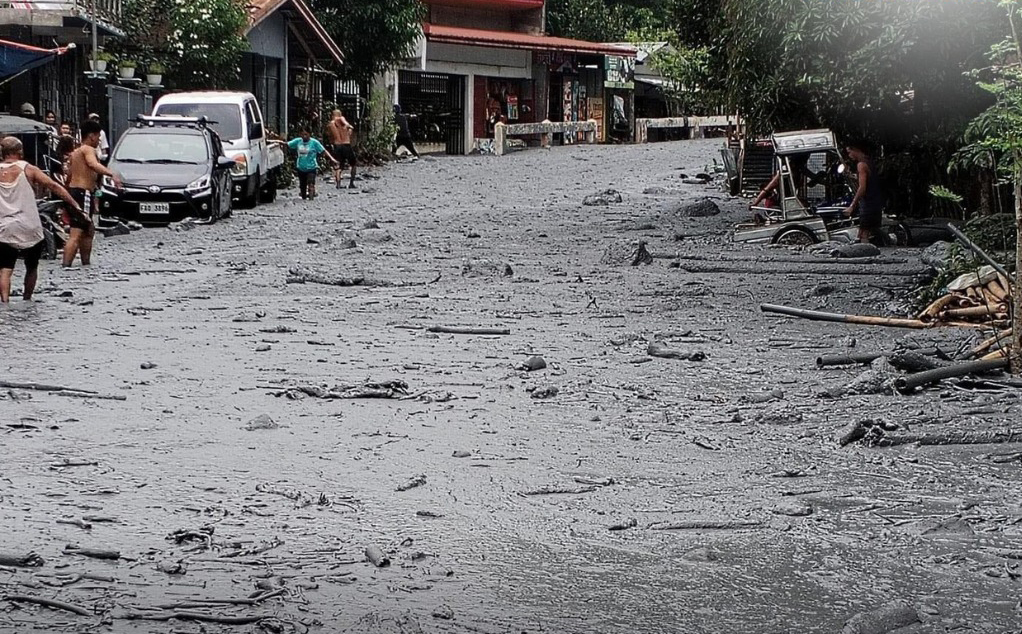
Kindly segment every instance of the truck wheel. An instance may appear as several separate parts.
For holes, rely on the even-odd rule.
[[[783,231],[774,240],[775,244],[787,246],[800,246],[805,247],[810,246],[816,243],[816,239],[814,235],[805,229],[798,228],[794,228]]]
[[[275,201],[277,194],[277,173],[272,173],[268,175],[268,181],[261,190],[260,197],[260,201],[263,203],[272,203]]]

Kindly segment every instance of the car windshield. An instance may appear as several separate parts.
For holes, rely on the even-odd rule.
[[[202,164],[207,162],[209,155],[204,137],[199,134],[171,134],[149,133],[129,134],[123,136],[115,151],[114,160],[128,163]]]
[[[234,141],[242,138],[243,134],[242,129],[241,108],[236,104],[193,104],[172,103],[160,105],[156,115],[162,116],[206,117],[210,121],[210,125],[225,141]]]

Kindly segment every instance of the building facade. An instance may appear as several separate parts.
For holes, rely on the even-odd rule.
[[[415,58],[387,79],[395,103],[412,116],[413,137],[428,148],[454,154],[470,153],[492,138],[495,123],[523,123],[596,120],[600,126],[599,139],[630,138],[633,101],[631,75],[636,50],[627,47],[545,36],[545,0],[426,0],[427,12]],[[578,139],[560,137],[556,141],[570,144]]]

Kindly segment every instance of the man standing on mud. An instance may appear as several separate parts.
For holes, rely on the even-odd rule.
[[[850,218],[858,207],[859,213],[859,225],[858,238],[861,243],[870,242],[872,238],[880,232],[884,202],[884,198],[877,172],[867,143],[863,142],[853,142],[846,145],[846,151],[850,159],[856,163],[856,170],[858,183],[856,192],[850,204],[843,213]]]
[[[393,106],[394,112],[394,119],[397,129],[397,133],[392,151],[392,153],[396,153],[397,149],[401,147],[407,148],[414,158],[418,160],[419,156],[416,150],[410,133],[409,122],[409,116],[403,113],[400,105],[396,104]]]
[[[334,175],[336,187],[341,188],[340,175],[346,164],[350,164],[351,170],[349,188],[355,188],[354,182],[356,175],[356,156],[351,144],[351,137],[354,127],[346,120],[340,109],[335,109],[332,114],[332,119],[326,129],[328,141],[332,144],[333,156],[337,161],[334,168]]]
[[[0,140],[0,241],[0,303],[5,304],[9,302],[13,272],[18,258],[24,259],[26,265],[23,298],[31,301],[38,277],[38,266],[44,246],[44,233],[36,202],[35,187],[44,187],[63,199],[72,209],[74,213],[81,213],[80,207],[67,191],[43,172],[23,160],[23,146],[21,141],[13,136]]]
[[[70,267],[80,252],[82,266],[90,265],[95,229],[93,220],[94,206],[94,193],[97,188],[99,175],[110,177],[117,189],[121,188],[120,178],[111,170],[100,162],[97,149],[100,145],[102,128],[98,122],[90,118],[81,125],[82,142],[80,147],[71,153],[68,165],[67,183],[69,192],[84,214],[71,214],[70,236],[65,245],[62,262],[64,267]]]

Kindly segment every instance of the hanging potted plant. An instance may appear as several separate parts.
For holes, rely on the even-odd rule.
[[[97,72],[106,72],[108,64],[112,59],[112,55],[104,51],[98,51],[95,56],[95,60],[89,57],[90,70]]]
[[[136,61],[126,59],[124,60],[120,60],[118,64],[118,70],[120,78],[125,79],[130,79],[135,76],[136,66]]]
[[[164,66],[158,62],[154,62],[147,65],[146,83],[151,86],[159,86],[162,82],[162,77],[165,70]]]

